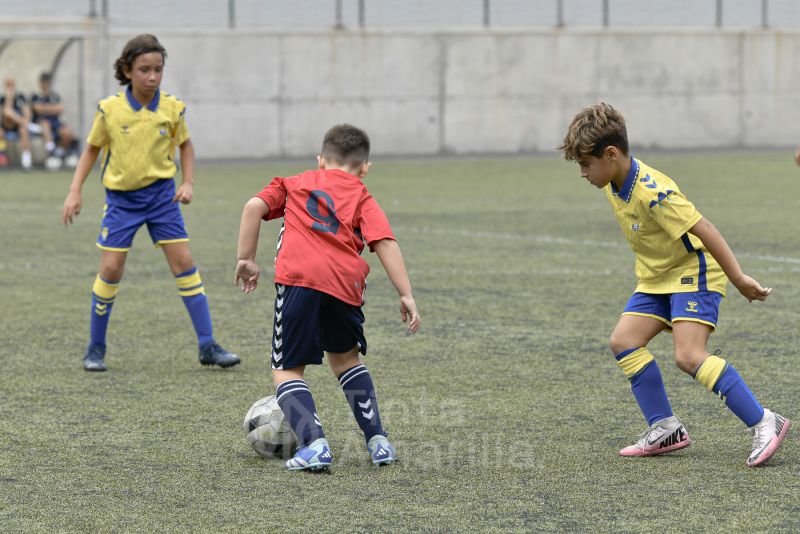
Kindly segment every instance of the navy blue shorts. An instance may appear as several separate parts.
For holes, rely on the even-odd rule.
[[[276,284],[275,316],[274,321],[272,344],[271,365],[273,369],[288,369],[311,364],[318,365],[322,363],[324,351],[335,353],[346,353],[356,346],[361,354],[366,354],[367,346],[363,331],[364,316],[361,308],[344,302],[328,294],[306,287]]]
[[[107,189],[106,200],[97,246],[103,250],[126,251],[131,248],[135,234],[141,226],[146,224],[152,241],[157,246],[169,243],[189,241],[178,202],[172,202],[175,195],[175,184],[173,179],[160,179],[147,187],[133,191],[117,191]]]
[[[715,329],[718,319],[719,307],[722,297],[720,293],[709,291],[692,292],[665,294],[654,294],[637,292],[633,294],[626,305],[623,315],[637,315],[655,318],[663,322],[670,328],[675,321],[694,321],[706,324]]]

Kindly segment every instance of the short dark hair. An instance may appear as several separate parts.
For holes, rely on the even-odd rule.
[[[51,82],[53,77],[51,72],[45,71],[40,74],[39,80],[42,82]]]
[[[120,83],[120,85],[128,85],[132,82],[125,74],[125,68],[130,71],[136,58],[141,55],[153,52],[160,52],[165,60],[167,55],[165,49],[154,35],[150,34],[141,34],[128,41],[124,47],[120,56],[114,63],[115,77]]]
[[[368,161],[370,149],[370,141],[366,132],[361,129],[349,124],[339,124],[328,130],[324,137],[322,147],[322,156],[337,163],[352,166],[360,165]]]

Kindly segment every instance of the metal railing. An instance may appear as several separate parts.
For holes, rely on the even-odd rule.
[[[261,28],[364,29],[394,27],[410,28],[471,27],[475,28],[534,27],[566,28],[575,27],[677,26],[766,28],[771,27],[800,27],[800,1],[774,0],[646,0],[305,0],[291,3],[280,0],[142,0],[132,3],[127,0],[38,0],[23,2],[16,0],[0,0],[0,11],[4,16],[43,17],[51,18],[84,16],[103,20],[113,29],[133,27],[161,29],[170,28],[226,28],[231,30]]]

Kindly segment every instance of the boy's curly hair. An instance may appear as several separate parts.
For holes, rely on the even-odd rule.
[[[160,52],[165,60],[167,55],[165,49],[154,35],[150,34],[141,34],[128,41],[122,51],[121,56],[114,62],[115,76],[122,86],[131,84],[130,80],[125,74],[125,69],[130,71],[136,58],[141,55],[152,52]]]
[[[565,159],[573,161],[579,161],[591,156],[600,157],[607,146],[615,146],[627,155],[629,150],[624,116],[610,105],[602,102],[585,108],[573,118],[562,144],[556,149],[563,151]]]

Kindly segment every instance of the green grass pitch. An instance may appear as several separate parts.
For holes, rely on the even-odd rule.
[[[608,336],[634,285],[633,259],[604,196],[579,177],[577,165],[553,158],[377,160],[365,182],[389,215],[405,257],[422,317],[422,332],[408,337],[399,319],[396,296],[374,254],[365,310],[370,351],[366,362],[375,378],[383,419],[402,461],[394,466],[373,469],[341,390],[325,365],[306,372],[336,458],[332,475],[284,472],[279,461],[263,460],[250,450],[240,429],[245,412],[253,401],[272,392],[267,356],[272,319],[271,267],[279,222],[264,223],[258,259],[264,271],[260,289],[246,297],[232,285],[239,220],[243,203],[273,177],[302,171],[306,162],[199,166],[194,202],[184,210],[195,259],[203,274],[218,340],[244,358],[241,366],[227,371],[200,367],[191,325],[161,252],[152,247],[145,229],[136,238],[111,318],[107,373],[84,373],[80,361],[88,336],[91,286],[100,260],[95,244],[104,197],[95,170],[85,185],[83,212],[70,229],[60,226],[60,210],[71,177],[66,173],[0,173],[0,325],[0,530],[12,532],[133,531],[273,532],[278,531],[795,531],[800,529],[800,428],[795,428],[767,468],[746,469],[750,439],[743,426],[715,397],[673,366],[670,337],[662,333],[652,344],[676,413],[683,419],[695,443],[685,451],[652,459],[622,459],[615,454],[646,428],[627,383],[607,347]],[[775,291],[767,302],[748,304],[731,286],[721,308],[720,325],[709,346],[734,363],[763,404],[800,423],[800,360],[798,356],[800,173],[788,152],[636,154],[671,177],[729,241],[745,271]]]

